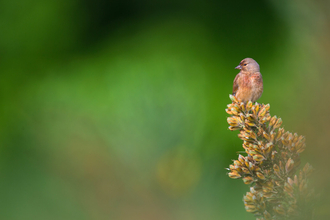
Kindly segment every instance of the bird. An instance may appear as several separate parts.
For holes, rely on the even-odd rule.
[[[233,94],[236,98],[242,102],[246,103],[249,101],[254,102],[260,98],[263,92],[263,83],[262,76],[260,72],[260,68],[259,65],[254,59],[250,58],[244,58],[240,63],[235,69],[239,69],[240,71],[236,76],[233,83]]]

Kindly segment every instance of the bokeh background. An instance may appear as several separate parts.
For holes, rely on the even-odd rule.
[[[135,220],[208,220],[255,219],[253,215],[245,212],[242,198],[248,188],[242,181],[229,179],[226,169],[242,148],[236,133],[228,130],[225,109],[229,101],[233,80],[238,71],[233,68],[245,57],[252,57],[260,64],[264,82],[264,94],[258,102],[271,104],[271,114],[282,118],[285,129],[306,136],[308,149],[302,154],[303,162],[310,162],[316,169],[312,181],[320,195],[315,210],[316,219],[330,219],[330,174],[329,170],[330,102],[330,2],[321,0],[205,1],[163,0],[120,1],[94,0],[18,0],[0,2],[0,218],[7,220],[35,219],[88,220],[92,219]]]

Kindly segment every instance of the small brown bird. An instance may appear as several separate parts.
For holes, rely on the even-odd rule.
[[[244,58],[240,63],[235,69],[239,69],[241,70],[236,76],[234,80],[233,87],[233,94],[236,98],[245,103],[249,101],[255,102],[257,100],[261,97],[263,90],[263,82],[262,77],[258,63],[253,59],[251,58]]]

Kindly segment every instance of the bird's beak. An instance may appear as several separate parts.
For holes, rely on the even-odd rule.
[[[239,65],[234,68],[236,69],[242,69],[241,65]]]

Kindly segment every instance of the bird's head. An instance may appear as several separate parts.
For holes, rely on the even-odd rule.
[[[258,64],[254,59],[250,58],[245,58],[245,60],[244,58],[236,68],[235,66],[235,69],[239,69],[244,71],[253,72],[260,72],[260,68]]]

